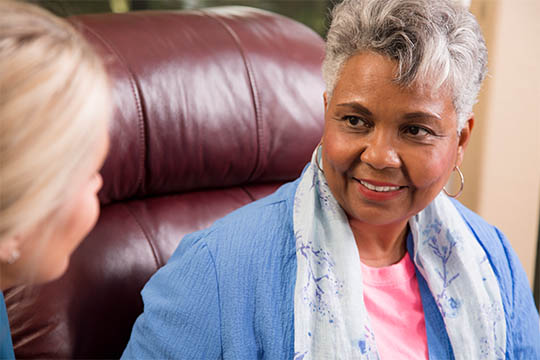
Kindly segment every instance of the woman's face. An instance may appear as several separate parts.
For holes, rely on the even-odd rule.
[[[71,255],[80,243],[95,225],[99,214],[99,201],[97,195],[102,186],[102,179],[99,173],[108,150],[109,139],[106,126],[104,123],[100,138],[96,144],[90,160],[87,166],[81,169],[81,173],[73,178],[80,180],[72,184],[71,194],[56,212],[51,215],[48,219],[37,226],[21,240],[21,257],[12,265],[18,265],[17,274],[29,277],[28,279],[19,279],[18,283],[25,283],[29,281],[36,283],[40,283],[53,280],[61,276],[67,269]]]
[[[472,118],[458,136],[457,132],[457,118],[450,94],[443,90],[432,93],[418,88],[403,88],[393,82],[395,63],[387,57],[370,52],[354,55],[345,63],[330,101],[325,101],[326,112],[322,151],[323,169],[332,193],[348,215],[351,223],[356,222],[380,225],[403,223],[427,206],[443,188],[455,166],[460,164],[472,127]]]

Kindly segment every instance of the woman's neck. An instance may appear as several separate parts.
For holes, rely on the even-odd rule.
[[[406,253],[406,240],[408,232],[408,222],[406,221],[394,224],[378,225],[367,224],[351,220],[349,222],[355,239],[361,260],[364,264],[373,267],[382,267],[391,265],[400,261]]]

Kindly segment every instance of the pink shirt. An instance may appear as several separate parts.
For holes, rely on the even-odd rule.
[[[428,351],[426,330],[423,309],[414,265],[408,253],[403,258],[399,263],[387,267],[375,268],[362,264],[364,295],[365,304],[368,312],[374,333],[378,351],[382,360],[407,359],[428,359]]]

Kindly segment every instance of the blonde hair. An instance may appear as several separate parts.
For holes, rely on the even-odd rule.
[[[106,74],[101,60],[80,34],[67,22],[34,5],[0,0],[0,242],[29,229],[54,214],[71,194],[69,189],[80,180],[80,170],[88,165],[95,147],[111,114],[110,91]]]

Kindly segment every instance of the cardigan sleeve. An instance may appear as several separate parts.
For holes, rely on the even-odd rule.
[[[167,264],[156,273],[145,286],[142,292],[144,311],[135,322],[129,342],[121,359],[163,359],[167,358],[204,359],[221,359],[220,306],[216,272],[213,259],[205,243],[200,238],[202,233],[195,233],[185,237]]]
[[[507,257],[511,280],[510,289],[505,290],[511,292],[512,300],[510,312],[507,316],[511,321],[512,333],[507,335],[511,337],[513,354],[509,354],[511,359],[540,359],[540,329],[539,316],[535,306],[528,280],[524,270],[514,251],[503,233],[496,229]]]

